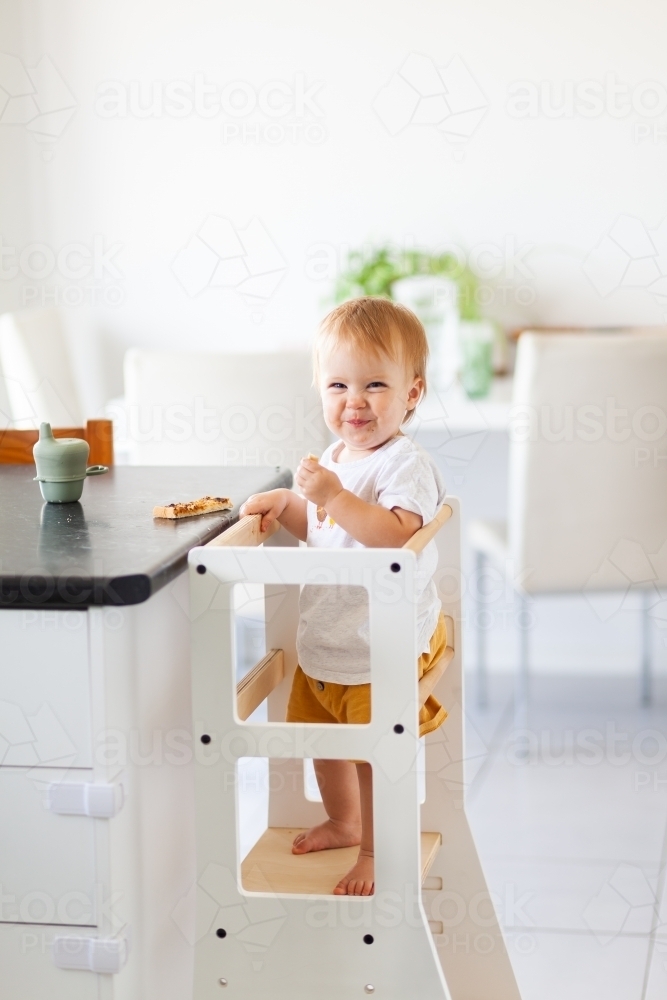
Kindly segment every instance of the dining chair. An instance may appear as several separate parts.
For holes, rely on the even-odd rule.
[[[85,427],[53,427],[53,433],[55,438],[78,438],[86,440],[90,447],[88,463],[92,465],[101,465],[112,466],[114,461],[112,421],[105,419],[87,420]],[[34,460],[32,450],[39,437],[39,430],[18,430],[11,428],[0,429],[0,464],[32,464]]]
[[[667,337],[662,334],[524,334],[519,338],[510,426],[508,522],[473,521],[468,535],[476,560],[477,594],[477,647],[478,701],[483,706],[487,699],[487,640],[480,622],[487,607],[482,582],[492,562],[510,576],[525,627],[520,629],[516,703],[526,705],[528,696],[530,602],[540,594],[581,593],[593,600],[597,593],[640,591],[642,608],[641,702],[649,705],[652,695],[649,611],[660,599],[659,589],[667,585]]]
[[[131,350],[125,356],[125,432],[131,464],[155,465],[248,465],[281,466],[295,470],[301,458],[311,452],[320,455],[329,442],[319,396],[312,382],[312,361],[308,352],[242,353],[237,354]]]
[[[121,408],[113,409],[119,447],[132,465],[234,465],[283,466],[295,471],[301,458],[310,453],[321,455],[329,441],[319,396],[313,385],[311,355],[307,352],[282,352],[242,354],[131,350],[125,356],[125,398]],[[237,612],[237,645],[240,669],[259,652],[264,629],[264,605],[260,588],[250,583],[234,592]]]
[[[83,423],[83,413],[68,345],[62,311],[56,307],[24,309],[3,314],[0,318],[0,371],[3,377],[3,397],[6,393],[9,411],[7,423],[16,428],[31,429],[46,420],[57,426],[71,427]]]

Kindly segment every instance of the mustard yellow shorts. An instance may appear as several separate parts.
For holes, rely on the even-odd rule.
[[[288,703],[286,721],[302,723],[330,723],[363,724],[371,721],[371,684],[347,685],[319,681],[305,674],[301,667],[297,666]],[[417,666],[419,680],[431,669],[444,653],[447,643],[447,634],[444,616],[441,614],[431,639],[429,650],[419,656]],[[440,727],[447,717],[447,712],[434,696],[430,694],[419,713],[420,737]]]

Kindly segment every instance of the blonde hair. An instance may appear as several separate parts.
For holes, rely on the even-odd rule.
[[[423,380],[422,399],[426,391],[426,369],[429,352],[428,343],[423,325],[414,313],[404,306],[384,298],[374,297],[361,297],[344,302],[329,313],[321,323],[315,338],[313,356],[314,379],[315,385],[319,385],[320,375],[320,359],[323,353],[335,346],[343,344],[360,351],[372,353],[379,357],[387,356],[397,363],[402,363],[411,376]],[[415,407],[407,413],[403,422],[410,420],[415,411]]]

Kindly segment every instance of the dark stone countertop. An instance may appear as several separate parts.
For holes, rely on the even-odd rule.
[[[239,506],[254,493],[292,484],[290,470],[258,467],[157,467],[117,466],[104,476],[87,478],[80,503],[49,504],[42,500],[33,465],[0,466],[0,608],[84,608],[90,605],[128,605],[142,603],[185,569],[189,549],[209,541],[237,520]],[[152,519],[153,506],[194,499],[206,495],[230,497],[236,506],[232,510],[176,520]]]

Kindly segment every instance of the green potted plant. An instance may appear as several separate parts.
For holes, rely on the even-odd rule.
[[[336,302],[363,295],[380,296],[396,300],[412,309],[420,318],[426,330],[431,349],[429,379],[434,388],[448,388],[457,375],[470,398],[481,398],[489,392],[494,368],[502,372],[506,370],[506,342],[503,331],[494,321],[481,316],[479,308],[479,279],[458,254],[448,251],[440,253],[421,250],[406,250],[390,243],[349,252],[345,269],[340,274],[333,289]]]
[[[470,395],[483,395],[489,388],[478,372],[474,384],[467,378],[466,365],[473,355],[465,349],[466,331],[489,325],[480,318],[477,300],[478,279],[471,269],[453,252],[432,253],[422,250],[405,250],[387,243],[364,251],[356,250],[349,254],[346,268],[338,277],[334,294],[337,302],[363,295],[380,296],[396,300],[410,308],[419,316],[427,333],[430,347],[429,382],[435,388],[447,389],[460,372],[464,386]]]
[[[390,244],[372,248],[367,252],[360,250],[351,251],[348,256],[346,268],[340,274],[335,285],[334,296],[336,302],[341,302],[353,297],[368,295],[393,298],[392,289],[397,281],[411,277],[422,276],[438,277],[453,282],[457,289],[458,312],[461,319],[474,320],[480,319],[476,296],[478,285],[477,277],[466,264],[461,262],[456,254],[449,252],[438,254],[417,250],[403,250]]]

